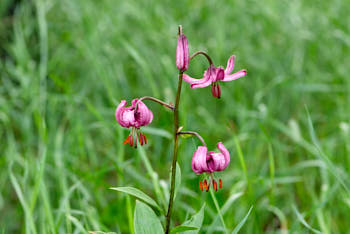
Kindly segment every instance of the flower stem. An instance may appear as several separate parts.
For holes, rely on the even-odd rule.
[[[165,233],[168,234],[170,229],[171,214],[173,205],[173,201],[175,188],[176,165],[177,160],[178,142],[179,117],[179,112],[178,112],[181,93],[182,82],[183,78],[183,72],[180,71],[179,74],[178,88],[177,89],[176,100],[174,110],[174,145],[171,174],[171,185],[169,201],[168,207],[168,211],[166,217],[166,224]]]
[[[198,51],[196,52],[191,56],[190,56],[189,60],[191,60],[196,56],[200,54],[204,55],[207,59],[210,65],[214,64],[213,63],[212,60],[208,54],[206,52],[202,51]]]
[[[174,111],[174,107],[170,104],[168,104],[156,98],[149,96],[143,96],[145,97],[141,97],[137,102],[135,105],[135,109],[137,109],[137,104],[143,100],[151,100],[160,104],[168,108],[173,111]]]
[[[210,193],[212,198],[217,211],[223,226],[224,230],[225,230],[224,233],[227,233],[227,230],[226,225],[223,218],[221,211],[216,198],[214,193],[212,189],[211,188]]]
[[[201,141],[202,145],[206,147],[206,144],[204,140],[199,134],[199,133],[192,131],[182,131],[177,133],[179,134],[177,135],[185,135],[185,134],[189,135],[193,135],[195,136]]]

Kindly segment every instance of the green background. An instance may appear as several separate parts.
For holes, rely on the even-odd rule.
[[[250,207],[255,206],[242,229],[242,233],[302,233],[319,231],[325,233],[350,233],[350,185],[349,181],[350,159],[350,5],[348,0],[321,1],[283,0],[212,1],[196,0],[192,1],[80,0],[0,0],[0,233],[82,233],[93,230],[129,233],[132,222],[135,199],[108,187],[131,186],[138,188],[162,204],[162,198],[167,196],[172,147],[172,113],[161,106],[147,102],[154,115],[153,123],[142,129],[148,139],[148,144],[138,151],[121,144],[130,131],[117,125],[113,113],[120,101],[148,95],[173,103],[177,85],[175,58],[177,26],[181,24],[190,44],[190,53],[200,50],[208,51],[216,66],[223,65],[232,54],[236,55],[235,71],[247,68],[248,76],[232,82],[222,83],[222,99],[212,98],[209,88],[191,90],[188,84],[184,82],[180,108],[180,124],[186,130],[198,131],[206,141],[210,150],[215,150],[217,141],[222,141],[231,153],[231,162],[228,168],[215,176],[222,178],[224,187],[215,194],[220,207],[224,207],[224,220],[229,231],[243,219]],[[223,231],[211,195],[199,190],[199,177],[191,171],[191,158],[199,142],[193,138],[181,139],[179,159],[182,175],[181,188],[175,202],[173,224],[181,224],[206,203],[205,216],[201,233],[219,233]],[[199,78],[208,65],[204,57],[199,57],[192,61],[188,74]],[[147,162],[157,174],[150,174]],[[159,185],[159,190],[154,190],[154,183]]]

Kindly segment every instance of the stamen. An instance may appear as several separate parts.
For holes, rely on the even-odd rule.
[[[213,181],[213,187],[216,192],[217,190],[217,183],[213,178],[212,183]]]
[[[143,135],[140,131],[139,136],[139,138],[138,138],[141,145],[141,147],[144,143],[143,139]]]
[[[219,188],[222,189],[222,181],[223,180],[219,179]]]
[[[217,98],[219,98],[220,100],[221,94],[221,89],[219,84],[218,83],[216,87],[217,89]]]
[[[133,136],[131,135],[129,135],[129,144],[132,148],[133,144]]]
[[[211,180],[211,176],[209,176],[208,185],[207,183],[207,188],[206,192],[208,192],[210,188]]]
[[[213,96],[216,97],[216,83],[212,83],[211,90]]]
[[[204,182],[200,181],[199,186],[201,191],[203,191],[203,183]]]
[[[205,178],[204,183],[204,187],[206,191],[207,193],[209,189],[209,188],[207,184],[207,180]]]
[[[220,98],[221,96],[221,91],[220,86],[218,82],[213,82],[211,88],[212,95],[216,98]]]
[[[147,144],[147,140],[146,135],[143,134],[144,144]]]
[[[129,143],[130,139],[130,134],[124,141],[123,143],[124,145],[128,143]]]

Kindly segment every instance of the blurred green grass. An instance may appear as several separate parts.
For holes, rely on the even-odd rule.
[[[148,103],[155,115],[153,123],[145,131],[149,140],[144,152],[157,176],[146,173],[144,154],[121,145],[128,132],[114,121],[114,111],[120,100],[149,95],[168,101],[174,101],[177,78],[175,59],[177,25],[182,24],[190,43],[190,52],[205,50],[211,55],[216,65],[225,65],[230,55],[236,54],[236,70],[247,68],[248,77],[222,85],[222,99],[212,99],[209,89],[192,90],[184,83],[180,117],[184,129],[198,131],[205,139],[212,150],[218,141],[223,141],[231,153],[232,159],[229,169],[219,175],[224,180],[224,189],[216,194],[227,227],[231,230],[243,219],[250,207],[255,205],[241,232],[246,233],[277,233],[281,232],[302,233],[309,231],[302,219],[311,227],[324,233],[349,233],[350,203],[349,189],[350,153],[350,65],[350,5],[346,0],[324,1],[269,1],[250,0],[246,1],[175,1],[45,0],[20,1],[4,0],[0,2],[0,137],[0,231],[6,233],[76,233],[94,230],[128,233],[136,199],[107,189],[118,186],[135,186],[156,199],[151,177],[160,184],[162,193],[167,188],[171,156],[172,142],[170,137],[172,114],[156,104]],[[206,203],[203,233],[221,232],[222,228],[210,195],[197,189],[199,178],[191,171],[190,162],[197,143],[195,139],[182,139],[179,160],[182,173],[182,186],[175,202],[174,223],[179,225]],[[199,77],[208,64],[199,57],[191,63],[190,74]],[[234,199],[242,191],[241,197]]]

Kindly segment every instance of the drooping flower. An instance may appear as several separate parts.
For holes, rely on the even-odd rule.
[[[228,151],[220,141],[217,145],[217,147],[222,153],[216,153],[212,151],[208,151],[207,147],[203,146],[199,146],[193,155],[192,162],[192,169],[196,174],[200,174],[205,173],[209,176],[208,183],[206,178],[202,181],[200,181],[200,188],[203,192],[203,186],[206,191],[208,191],[210,186],[210,181],[212,181],[214,190],[217,191],[217,184],[214,173],[216,171],[223,171],[228,165],[230,161],[230,155]],[[219,188],[222,188],[222,181],[223,180],[219,179]]]
[[[118,123],[123,127],[128,128],[133,127],[129,135],[126,139],[123,144],[127,144],[127,143],[131,146],[137,147],[137,139],[141,145],[147,144],[147,140],[145,135],[141,133],[140,128],[141,126],[145,126],[151,123],[153,119],[153,114],[148,108],[142,101],[138,101],[138,99],[132,99],[132,106],[126,107],[127,102],[123,99],[118,106],[115,112],[115,117]]]
[[[246,70],[241,70],[235,73],[231,74],[234,68],[234,66],[235,56],[231,56],[228,61],[225,69],[222,67],[215,67],[212,63],[209,67],[204,73],[204,77],[200,79],[193,78],[187,75],[188,74],[183,74],[183,80],[191,84],[191,88],[193,89],[198,88],[203,88],[212,85],[211,89],[213,97],[220,98],[221,96],[221,89],[219,84],[218,81],[223,81],[225,82],[235,80],[246,75]]]
[[[189,63],[189,56],[188,41],[185,35],[180,31],[180,36],[179,34],[177,42],[176,59],[176,65],[178,69],[182,72],[186,71],[188,69]]]

